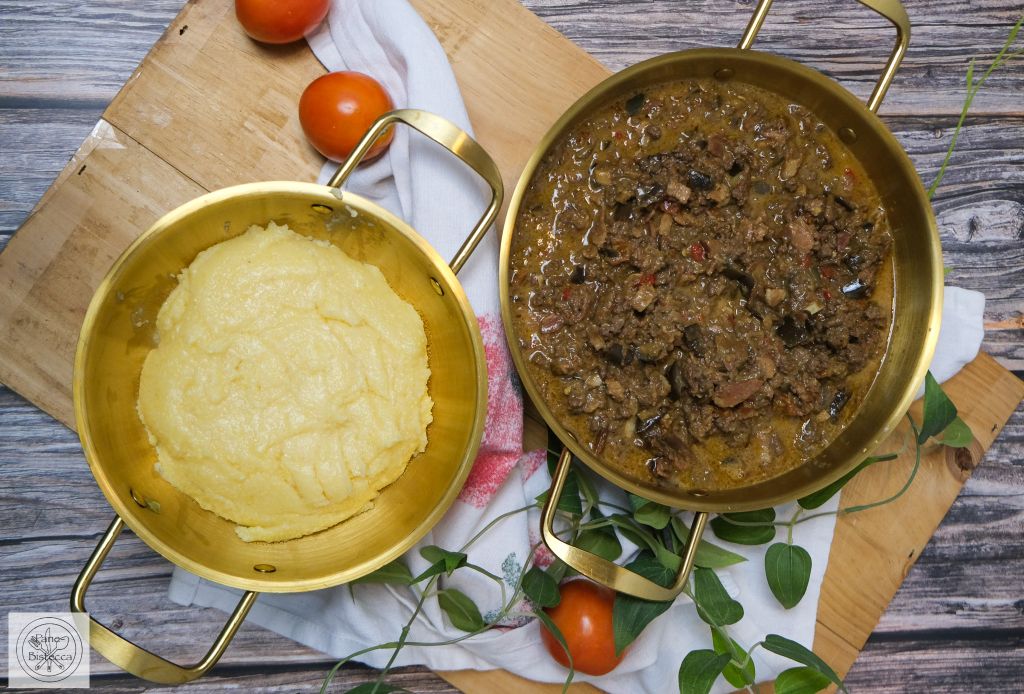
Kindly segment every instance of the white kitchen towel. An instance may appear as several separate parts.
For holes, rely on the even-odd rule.
[[[522,408],[516,378],[507,355],[499,319],[496,281],[498,242],[492,232],[459,276],[479,317],[487,351],[490,394],[484,444],[463,493],[440,523],[420,542],[458,550],[484,526],[504,513],[529,505],[550,483],[542,451],[522,455]],[[350,69],[370,74],[385,85],[397,106],[421,108],[443,115],[471,133],[468,118],[447,58],[432,32],[404,0],[335,0],[327,24],[308,38],[313,50],[329,70]],[[488,199],[478,180],[458,161],[426,139],[400,126],[388,153],[355,173],[347,187],[376,201],[407,220],[447,258],[452,256]],[[336,657],[395,639],[412,612],[415,597],[409,588],[358,584],[293,595],[261,595],[248,620]],[[797,525],[796,541],[810,551],[813,569],[807,594],[797,607],[785,611],[769,592],[763,577],[763,556],[767,546],[746,547],[713,540],[749,559],[720,573],[728,591],[740,599],[746,610],[744,618],[729,629],[739,643],[750,645],[769,633],[778,633],[812,646],[818,597],[834,529],[833,515]],[[691,649],[711,647],[708,629],[696,616],[692,604],[683,597],[645,630],[616,671],[599,678],[576,676],[609,691],[626,693],[674,691],[680,659]],[[543,651],[536,622],[523,617],[455,645],[439,647],[406,646],[397,658],[396,665],[421,663],[440,670],[502,668],[538,681],[561,682],[566,672]],[[470,561],[503,578],[507,588],[515,583],[531,550],[539,542],[537,511],[508,516],[468,549]],[[980,343],[984,296],[947,287],[943,327],[933,369],[943,381],[974,357]],[[232,610],[239,593],[175,569],[169,592],[173,601]],[[455,587],[470,595],[487,618],[498,609],[502,597],[494,582],[462,569],[440,587]],[[433,600],[429,599],[408,640],[431,643],[460,636]],[[758,649],[754,657],[759,680],[767,680],[793,664]],[[358,660],[380,668],[390,657],[389,650],[361,655]],[[428,566],[415,548],[404,558],[415,575]],[[602,499],[625,504],[622,492],[598,482]],[[791,504],[777,509],[780,518],[789,518],[795,507]],[[319,180],[324,181],[337,167],[327,162]],[[714,692],[732,690],[720,679]],[[537,557],[543,563],[551,558],[542,548]],[[819,510],[835,510],[835,498]]]

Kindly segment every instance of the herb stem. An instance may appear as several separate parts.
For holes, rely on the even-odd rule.
[[[503,520],[528,510],[535,506],[531,504],[526,506],[503,513],[493,519],[464,544],[460,551],[466,552],[470,546],[474,544],[481,536],[485,534],[497,524]]]
[[[986,71],[974,82],[973,77],[975,60],[973,57],[968,65],[966,82],[967,88],[964,103],[943,161],[934,181],[929,187],[927,193],[929,200],[933,197],[939,185],[943,178],[950,161],[961,131],[974,98],[987,79],[996,68],[1004,64],[1011,58],[1021,55],[1024,51],[1016,51],[1006,54],[1013,43],[1024,21],[1024,14],[1012,28],[1007,39],[996,57]]]

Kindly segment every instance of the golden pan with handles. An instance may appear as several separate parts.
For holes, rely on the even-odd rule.
[[[910,35],[910,22],[900,0],[857,0],[889,20],[897,30],[895,46],[866,106],[839,84],[819,72],[788,59],[750,50],[773,2],[760,0],[737,48],[688,50],[654,57],[615,74],[586,93],[551,127],[528,161],[511,198],[503,232],[499,278],[502,314],[512,356],[525,388],[548,425],[564,445],[542,517],[542,536],[550,551],[578,572],[613,589],[649,600],[671,600],[685,588],[709,514],[758,509],[797,499],[830,483],[850,470],[890,434],[910,405],[933,357],[941,316],[943,273],[939,235],[928,197],[910,160],[876,113],[906,52]],[[848,427],[813,460],[775,478],[745,487],[721,491],[693,490],[668,491],[649,480],[630,477],[584,445],[550,412],[521,352],[509,301],[510,255],[518,214],[527,187],[548,150],[576,124],[612,101],[625,98],[650,85],[693,76],[753,84],[809,109],[841,138],[864,167],[883,200],[893,229],[894,303],[893,325],[878,376]],[[558,501],[574,456],[611,482],[635,494],[672,507],[696,512],[673,585],[665,587],[561,540],[552,529]]]
[[[462,130],[439,116],[416,110],[396,110],[378,119],[327,185],[295,182],[262,182],[231,187],[199,197],[166,214],[129,246],[99,285],[87,310],[77,347],[73,384],[76,424],[92,474],[117,514],[76,581],[71,598],[71,611],[86,612],[86,592],[125,525],[166,559],[204,578],[246,591],[207,654],[196,665],[180,666],[135,645],[96,620],[90,619],[91,646],[108,659],[130,673],[157,683],[178,684],[200,677],[219,660],[260,592],[296,592],[335,586],[368,574],[409,550],[444,514],[462,487],[480,445],[487,407],[486,362],[477,320],[456,275],[496,218],[504,194],[499,171],[490,156]],[[206,248],[273,220],[312,238],[328,240],[353,257],[377,266],[395,291],[418,310],[427,333],[433,415],[425,451],[412,460],[404,475],[381,492],[371,509],[322,532],[282,543],[245,543],[236,534],[232,523],[206,510],[166,482],[154,469],[155,453],[135,409],[141,365],[154,343],[155,315],[176,283],[175,276]],[[492,193],[489,205],[449,264],[407,224],[372,202],[340,188],[380,134],[397,123],[407,124],[443,146],[483,177]]]

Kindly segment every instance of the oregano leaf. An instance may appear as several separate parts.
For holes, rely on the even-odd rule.
[[[445,572],[449,577],[457,569],[465,565],[467,561],[467,554],[460,552],[453,552],[434,545],[429,545],[420,549],[421,557],[433,563],[424,572],[412,579],[410,583],[415,583]]]
[[[698,567],[693,570],[693,578],[694,588],[693,593],[698,615],[702,620],[711,625],[724,626],[736,623],[743,617],[744,611],[740,603],[729,596],[714,570]]]
[[[545,571],[558,585],[565,576],[569,568],[562,560],[555,558]]]
[[[349,582],[350,585],[359,584],[377,584],[408,585],[413,583],[413,577],[409,569],[401,559],[397,559],[368,574]]]
[[[639,525],[630,517],[623,514],[614,514],[606,518],[618,529],[622,537],[636,545],[642,549],[646,549],[654,552],[659,542],[649,530]]]
[[[729,662],[725,667],[722,674],[731,685],[741,689],[756,682],[756,669],[752,658],[748,659],[746,651],[722,630],[712,627],[712,641],[715,652],[728,655],[733,662]],[[736,663],[745,663],[741,669]]]
[[[478,607],[469,597],[459,590],[453,588],[443,590],[438,592],[438,604],[448,617],[454,627],[463,631],[470,632],[478,631],[486,626]]]
[[[829,500],[859,473],[863,470],[877,463],[892,460],[898,457],[895,453],[886,455],[869,457],[860,463],[852,470],[834,482],[819,490],[799,499],[798,503],[800,507],[809,510],[818,508]]]
[[[812,559],[808,552],[800,546],[783,543],[776,543],[769,547],[765,556],[765,572],[768,585],[776,599],[788,610],[800,602],[807,590],[812,566]]]
[[[613,605],[613,631],[616,654],[621,654],[627,646],[635,640],[647,625],[671,606],[672,601],[649,601],[622,593],[616,593]],[[624,567],[662,586],[670,586],[676,574],[649,555],[644,553]]]
[[[730,657],[726,654],[719,654],[712,650],[702,649],[692,651],[685,656],[679,668],[678,676],[679,690],[680,694],[708,694],[717,678],[729,662]]]
[[[831,682],[829,678],[814,668],[806,667],[799,667],[785,670],[779,674],[774,683],[775,694],[814,694],[828,687]]]
[[[592,553],[609,561],[614,561],[618,559],[622,552],[621,544],[610,526],[604,528],[584,530],[580,532],[574,543],[577,548]]]
[[[772,524],[775,520],[776,515],[773,508],[769,508],[755,511],[723,514],[711,520],[710,525],[716,536],[723,540],[744,545],[758,545],[767,543],[773,540],[775,536],[775,528]],[[757,525],[743,525],[748,523]]]
[[[939,440],[943,445],[954,448],[963,448],[969,446],[974,440],[973,434],[967,424],[958,416],[941,432],[942,436]]]
[[[560,602],[559,586],[556,580],[546,572],[537,567],[533,566],[523,575],[522,588],[526,596],[539,608],[554,607]]]
[[[633,513],[633,517],[637,522],[648,526],[658,530],[664,529],[669,523],[671,516],[670,508],[657,503],[629,493],[629,500]]]
[[[924,417],[918,437],[918,443],[923,444],[930,438],[942,432],[957,417],[957,409],[930,372],[926,372],[924,403]]]
[[[580,471],[576,471],[576,480],[580,491],[586,503],[586,509],[592,511],[596,509],[599,500],[597,490],[593,482],[588,474]]]
[[[765,649],[776,654],[812,668],[822,673],[833,683],[837,685],[841,690],[846,691],[845,687],[840,677],[828,664],[806,647],[788,638],[775,634],[768,634],[762,644]]]
[[[746,557],[720,547],[702,539],[699,541],[695,561],[696,566],[712,569],[725,568],[746,561]],[[680,542],[685,544],[689,537],[689,530],[679,517],[673,516],[671,523],[673,532]]]
[[[445,571],[449,576],[458,568],[465,565],[467,558],[467,554],[460,552],[450,551],[434,545],[429,545],[421,548],[420,553],[423,558],[433,563],[443,561]]]
[[[580,489],[577,474],[575,470],[570,470],[566,478],[562,493],[558,501],[556,509],[574,516],[582,516],[583,510],[582,503],[580,497]],[[546,503],[550,490],[546,490],[536,497],[535,501],[541,506]]]
[[[566,640],[564,636],[558,627],[546,612],[542,610],[535,610],[534,614],[541,623],[541,629],[546,628],[561,646],[569,663],[569,674],[565,682],[564,688],[571,683],[574,673],[573,659]]]

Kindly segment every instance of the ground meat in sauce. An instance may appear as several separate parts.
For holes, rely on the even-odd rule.
[[[549,151],[524,196],[512,245],[510,293],[515,334],[551,410],[586,445],[630,474],[677,488],[723,489],[778,475],[811,457],[838,433],[862,399],[884,349],[891,311],[890,233],[884,209],[858,162],[812,113],[755,87],[703,79],[661,85],[612,104],[577,126]]]

